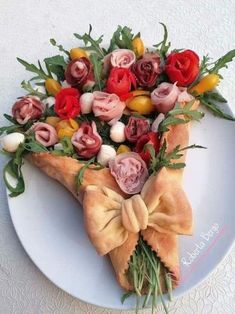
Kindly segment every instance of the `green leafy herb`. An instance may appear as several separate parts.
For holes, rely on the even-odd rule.
[[[44,146],[37,142],[33,136],[28,136],[30,137],[26,137],[25,141],[19,145],[18,149],[9,161],[4,168],[3,173],[3,178],[5,183],[7,187],[10,192],[9,196],[11,197],[15,197],[23,193],[25,189],[25,186],[23,176],[21,169],[21,168],[23,164],[23,158],[27,152],[35,152],[35,153],[48,151],[47,150]],[[15,183],[11,184],[11,178],[9,181],[9,176],[14,179]]]
[[[212,65],[213,65],[209,70],[208,72],[218,74],[220,69],[225,67],[226,68],[228,67],[227,63],[231,62],[235,56],[235,49],[233,49],[225,54],[225,55],[221,57],[216,61],[211,64]]]
[[[55,39],[51,38],[50,41],[50,43],[54,46],[58,47],[60,49],[58,50],[64,52],[67,56],[71,56],[70,55],[68,51],[64,49],[62,45],[58,45]]]
[[[17,57],[18,62],[19,62],[24,66],[26,70],[37,74],[37,78],[44,80],[45,80],[50,77],[52,77],[44,71],[41,65],[40,61],[38,61],[38,67],[33,64],[31,64],[22,59],[18,58]]]
[[[121,303],[123,304],[127,298],[129,298],[132,294],[133,296],[133,291],[129,291],[125,293],[124,293],[121,298]]]
[[[200,103],[203,105],[216,116],[222,118],[233,121],[235,121],[235,118],[229,114],[221,110],[218,105],[217,105],[213,102],[222,102],[224,103],[226,101],[222,96],[217,93],[213,92],[214,93],[207,92],[209,93],[205,93],[200,96],[199,97]]]
[[[176,103],[175,107],[170,111],[167,114],[165,119],[160,123],[159,128],[158,127],[159,132],[164,132],[169,131],[168,126],[188,123],[188,122],[193,120],[198,121],[202,118],[204,117],[204,113],[200,112],[197,110],[191,110],[192,107],[194,103],[194,100],[193,100],[183,107],[181,107],[179,103]],[[182,115],[184,117],[178,117]]]
[[[163,40],[159,43],[153,46],[156,48],[157,48],[158,53],[164,58],[165,58],[168,51],[171,45],[171,44],[168,40],[168,33],[166,25],[164,23],[160,23],[163,27],[164,31],[164,35]]]
[[[100,58],[102,58],[104,57],[106,52],[105,49],[101,48],[100,45],[103,39],[103,35],[101,36],[97,39],[92,38],[91,35],[92,27],[93,26],[89,25],[89,32],[82,35],[80,35],[76,33],[74,33],[74,36],[80,40],[82,40],[83,41],[85,45],[87,50],[92,50],[96,52]],[[89,47],[88,45],[89,43]]]
[[[104,82],[102,80],[102,73],[103,67],[101,59],[99,58],[97,54],[93,54],[93,52],[90,56],[90,61],[92,62],[94,71],[95,82],[95,86],[92,88],[95,90],[102,90],[102,89],[104,86]]]
[[[52,151],[52,154],[57,155],[64,156],[73,157],[75,153],[73,146],[69,137],[65,136],[60,141],[60,142],[62,145],[62,149],[56,149]]]
[[[38,89],[33,87],[31,83],[28,80],[28,82],[24,80],[24,81],[21,82],[21,87],[26,90],[29,94],[28,95],[36,96],[40,98],[41,100],[47,97],[46,92],[45,94],[38,91]],[[44,83],[43,84],[44,86]]]
[[[49,73],[53,73],[57,76],[58,80],[63,81],[65,78],[64,73],[65,67],[66,69],[67,64],[63,56],[59,55],[57,55],[49,58],[45,58],[44,61],[46,65],[47,69]]]
[[[89,166],[95,162],[95,157],[94,157],[89,160],[84,162],[84,166],[80,169],[76,177],[77,188],[79,189],[81,187],[83,179],[84,174],[86,169],[90,167]]]
[[[4,134],[4,133],[8,134],[13,132],[17,130],[22,126],[16,124],[8,126],[0,127],[0,135]]]
[[[132,44],[132,42],[133,38],[140,34],[137,34],[136,36],[132,33],[132,29],[131,29],[126,26],[123,27],[119,25],[116,31],[114,32],[109,45],[108,52],[110,52],[117,48],[120,48],[133,49]]]
[[[140,298],[142,295],[142,291],[144,288],[148,290],[143,303],[142,306],[143,309],[148,303],[151,297],[152,299],[152,312],[153,314],[156,307],[156,297],[160,296],[161,301],[165,311],[165,313],[169,313],[163,298],[163,294],[160,280],[160,276],[162,272],[167,272],[167,270],[161,262],[157,256],[155,252],[153,252],[149,245],[140,237],[138,244],[130,260],[127,274],[133,284],[134,290],[137,296],[136,309],[136,314],[140,308]],[[169,295],[171,295],[172,291],[171,285],[167,285]],[[168,280],[171,280],[170,276]]]
[[[148,144],[145,145],[145,150],[148,150],[151,156],[149,171],[149,175],[156,174],[161,168],[165,167],[173,169],[180,169],[185,167],[185,163],[180,162],[178,163],[174,162],[175,160],[180,159],[183,155],[182,151],[189,149],[201,148],[205,149],[205,147],[198,145],[192,145],[181,148],[180,149],[180,145],[177,145],[171,152],[167,153],[167,144],[165,139],[157,155],[152,145]]]

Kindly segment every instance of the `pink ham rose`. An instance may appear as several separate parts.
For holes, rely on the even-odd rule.
[[[100,149],[102,143],[102,139],[99,134],[98,134],[96,125],[94,121],[92,121],[90,126],[90,124],[86,122],[82,123],[80,127],[77,132],[74,133],[71,139],[72,144],[74,145],[79,156],[81,156],[88,159],[96,155]]]
[[[163,82],[165,83],[161,83],[156,89],[155,88],[151,94],[151,98],[152,102],[156,107],[157,111],[165,114],[173,108],[177,100],[178,96],[180,92],[179,88],[176,85],[176,83],[174,84]]]
[[[119,97],[115,94],[111,94],[104,92],[96,91],[93,93],[94,97],[93,104],[92,108],[94,115],[103,121],[108,121],[111,126],[113,124],[121,118],[123,111],[125,108],[125,103],[121,101]]]
[[[12,110],[12,114],[13,116],[19,124],[25,124],[30,120],[39,119],[41,116],[44,110],[44,106],[38,98],[31,96],[24,96],[26,97],[22,97],[13,105]]]
[[[104,61],[103,59],[104,65],[104,72],[106,73],[109,71],[110,67],[115,67],[130,68],[132,64],[136,61],[136,57],[135,54],[132,50],[126,49],[116,49],[104,57]]]
[[[117,155],[114,159],[110,160],[109,165],[110,170],[112,175],[115,179],[117,183],[122,191],[128,194],[135,194],[141,192],[142,188],[148,177],[148,171],[145,163],[138,154],[133,152],[128,152],[130,153],[125,153]]]
[[[131,116],[128,121],[128,123],[125,127],[125,135],[128,141],[132,143],[134,143],[144,134],[148,133],[148,132],[150,129],[150,124],[148,120],[147,119],[139,118],[132,116]]]
[[[67,67],[65,73],[66,82],[72,86],[80,88],[85,87],[92,87],[94,84],[94,77],[92,69],[92,66],[90,62],[87,58],[83,57],[79,58],[77,58],[71,61],[70,62]]]
[[[58,138],[57,133],[54,127],[46,123],[40,122],[38,122],[34,124],[31,129],[34,133],[35,135],[35,139],[44,146],[47,147],[54,145],[57,143],[58,143]]]
[[[183,87],[179,87],[180,92],[177,99],[177,102],[189,102],[195,99],[192,95],[187,92],[187,88]]]

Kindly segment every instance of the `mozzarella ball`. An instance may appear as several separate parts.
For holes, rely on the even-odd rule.
[[[112,140],[113,141],[117,143],[121,143],[125,141],[126,140],[125,131],[125,124],[119,121],[117,121],[110,129],[110,137]]]
[[[79,101],[80,102],[81,112],[83,114],[87,114],[91,112],[92,111],[92,107],[94,99],[94,95],[92,93],[88,92],[83,94],[82,94]]]
[[[63,145],[61,143],[57,143],[54,145],[54,149],[57,150],[63,150]]]
[[[158,128],[160,123],[164,120],[165,116],[163,113],[160,113],[157,117],[152,124],[151,129],[152,132],[158,132]]]
[[[106,144],[102,145],[101,146],[100,150],[97,156],[97,160],[102,166],[106,166],[111,159],[115,158],[116,154],[116,152],[114,148],[108,145],[104,145]]]
[[[11,153],[16,152],[20,144],[20,143],[24,142],[25,137],[22,133],[14,132],[15,133],[8,134],[4,136],[1,140],[1,145],[4,150]]]
[[[42,101],[44,105],[46,105],[50,107],[54,105],[55,103],[55,97],[51,96],[49,97],[48,97]]]

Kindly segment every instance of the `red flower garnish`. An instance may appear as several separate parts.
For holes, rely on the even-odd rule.
[[[110,93],[114,93],[118,95],[121,99],[122,100],[126,100],[129,96],[129,93],[131,89],[132,84],[135,89],[136,87],[136,81],[135,77],[132,72],[128,69],[127,68],[123,68],[113,67],[111,71],[109,77],[107,81],[107,92]],[[124,99],[123,98],[122,96],[124,96]]]
[[[169,78],[171,82],[178,82],[178,86],[187,86],[193,82],[195,80],[199,73],[199,58],[197,54],[193,51],[191,50],[185,50],[185,51],[177,53],[171,53],[168,57],[166,63],[165,71]]]
[[[66,119],[73,118],[79,115],[80,113],[80,105],[79,103],[80,93],[77,89],[73,88],[63,88],[56,96],[55,107],[55,111],[60,118],[62,119]]]
[[[147,144],[152,145],[156,153],[158,153],[160,146],[160,140],[158,136],[158,133],[153,132],[149,132],[149,133],[143,135],[139,138],[137,142],[134,150],[136,151],[145,162],[148,166],[150,161],[151,156],[149,151],[148,150],[145,146]]]

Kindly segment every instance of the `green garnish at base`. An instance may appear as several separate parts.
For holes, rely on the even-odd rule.
[[[169,313],[167,307],[163,297],[163,284],[168,294],[169,300],[172,300],[172,279],[167,268],[163,264],[157,256],[155,252],[153,252],[150,246],[140,237],[138,244],[130,260],[129,264],[129,268],[127,272],[128,277],[133,286],[134,290],[130,292],[125,293],[122,298],[122,302],[124,302],[126,298],[133,294],[136,294],[137,301],[136,302],[136,314],[142,308],[144,308],[148,305],[151,299],[152,312],[153,314],[156,307],[159,297],[164,309],[165,313]],[[145,296],[141,305],[141,296]]]

